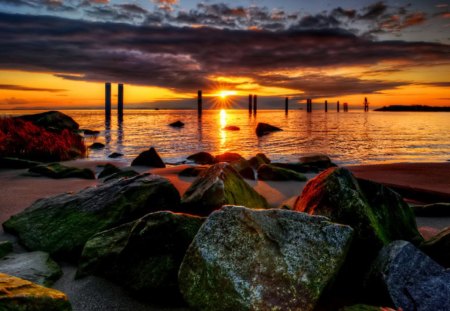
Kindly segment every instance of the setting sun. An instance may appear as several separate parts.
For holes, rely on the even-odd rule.
[[[235,91],[225,90],[221,90],[223,91],[220,91],[218,95],[223,99],[227,98],[227,96],[235,95],[238,93]]]

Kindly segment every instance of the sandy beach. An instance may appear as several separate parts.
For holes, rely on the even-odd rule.
[[[439,194],[438,199],[450,197],[450,163],[402,163],[398,164],[352,166],[348,168],[358,177],[375,181],[400,189],[405,188],[418,191],[422,197],[426,194],[426,198],[430,198],[435,193]],[[74,280],[76,267],[62,262],[64,276],[56,282],[53,287],[66,293],[71,301],[74,311],[115,310],[172,310],[157,306],[153,306],[137,301],[117,285],[101,278],[91,276],[78,280]],[[67,192],[76,192],[86,187],[94,186],[100,181],[96,180],[73,179],[56,180],[44,177],[33,177],[28,175],[26,170],[0,170],[0,185],[2,192],[0,199],[0,219],[2,223],[10,217],[26,208],[37,199]],[[301,192],[307,182],[271,182],[246,180],[254,189],[266,197],[271,207],[277,207],[283,204],[291,204]],[[133,167],[140,172],[147,172],[163,176],[170,180],[182,196],[195,178],[191,177],[181,177],[177,174],[189,165],[181,165],[158,169],[150,169],[142,167]],[[450,218],[437,218],[421,217],[417,219],[418,225],[428,238],[443,228],[450,226]],[[97,166],[106,163],[105,161],[76,160],[65,162],[66,165],[92,169],[98,173],[101,169]],[[0,240],[8,239],[14,241],[14,237],[3,233],[3,229],[0,229]],[[24,251],[16,242],[15,251]],[[307,174],[308,179],[312,178],[315,174]],[[119,162],[112,162],[116,165],[125,166]],[[183,310],[178,307],[173,310]]]

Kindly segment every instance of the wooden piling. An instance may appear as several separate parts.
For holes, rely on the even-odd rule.
[[[367,112],[369,111],[369,104],[366,96],[365,98],[364,107],[364,111]]]
[[[249,94],[248,101],[248,106],[249,114],[253,113],[252,112],[252,94]]]
[[[285,113],[288,114],[288,104],[289,100],[287,96],[285,99]]]
[[[111,115],[111,84],[112,83],[108,82],[106,83],[105,84],[105,116],[110,117]]]
[[[325,101],[325,112],[329,111],[328,110],[328,103],[326,99]]]
[[[311,113],[312,111],[312,99],[308,98],[307,101],[307,112]]]
[[[118,84],[118,107],[117,105],[118,113],[118,118],[121,119],[123,118],[123,102],[124,88],[123,84]]]
[[[202,90],[198,90],[198,102],[197,100],[198,108],[198,115],[201,116],[202,114]]]
[[[340,103],[341,102],[337,101],[337,107],[336,105],[337,109],[337,112],[340,112]]]
[[[253,113],[256,114],[257,112],[257,95],[253,95]]]

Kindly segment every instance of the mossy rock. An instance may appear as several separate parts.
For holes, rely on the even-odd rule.
[[[209,167],[207,166],[191,166],[189,167],[188,167],[179,172],[178,175],[188,177],[197,177],[202,173]]]
[[[243,205],[252,208],[269,208],[266,199],[256,192],[239,174],[229,163],[219,163],[210,167],[197,178],[186,191],[182,199],[182,210],[188,213],[199,215],[207,215],[213,211],[227,204]]]
[[[65,294],[54,289],[47,288],[19,278],[0,273],[0,310],[11,311],[68,311],[72,310],[71,306]]]
[[[336,166],[327,155],[323,154],[312,154],[310,155],[306,155],[299,158],[299,162],[303,164],[315,167],[322,169],[325,169]]]
[[[151,212],[162,210],[173,210],[179,208],[180,198],[178,191],[167,179],[153,175],[149,176],[144,174],[133,178],[120,180],[85,189],[75,194],[63,194],[39,200],[19,214],[13,216],[3,224],[5,231],[15,234],[19,237],[19,242],[29,249],[46,251],[51,254],[71,260],[76,260],[87,240],[96,233],[139,218]]]
[[[34,173],[55,179],[70,178],[95,179],[95,173],[91,170],[87,168],[81,169],[73,167],[69,167],[62,165],[59,163],[52,163],[48,164],[45,164],[32,167],[29,170],[29,172]]]
[[[290,163],[271,163],[271,165],[282,168],[287,169],[300,173],[315,173],[319,172],[319,169],[316,167],[300,163],[294,162]]]
[[[134,177],[140,175],[139,173],[133,170],[129,169],[121,169],[120,171],[111,175],[107,176],[104,180],[105,183],[121,179],[125,179]]]
[[[333,281],[346,257],[353,233],[350,227],[329,222],[327,218],[289,211],[275,209],[263,210],[256,210],[235,206],[226,206],[209,216],[193,240],[183,260],[179,273],[179,285],[186,302],[195,310],[314,310],[321,295],[325,289]]]
[[[15,117],[27,121],[29,121],[38,126],[46,129],[51,131],[55,131],[59,132],[65,129],[72,131],[78,131],[79,127],[78,123],[74,121],[71,117],[65,114],[58,111],[50,111],[36,114]]]
[[[13,246],[11,242],[9,241],[0,241],[0,258],[4,257],[4,256],[13,251]]]
[[[99,173],[98,178],[102,178],[107,177],[116,173],[121,172],[121,169],[114,165],[112,164],[108,163],[104,165],[102,172]]]
[[[266,155],[262,153],[258,153],[256,156],[252,157],[249,161],[250,164],[254,169],[258,169],[260,165],[266,164],[270,164],[271,162],[271,161]]]
[[[41,162],[33,161],[29,160],[16,158],[6,157],[0,157],[0,168],[7,169],[23,169],[33,167],[44,164]]]
[[[255,180],[255,173],[250,163],[250,162],[245,159],[239,159],[241,160],[234,161],[229,164],[242,176],[242,177],[246,179]]]
[[[204,218],[183,214],[178,214],[165,211],[148,214],[138,220],[97,234],[88,240],[84,248],[77,273],[78,277],[90,274],[100,275],[118,283],[143,298],[155,300],[164,300],[181,298],[179,292],[177,278],[179,267],[187,249],[203,222]]]
[[[275,166],[268,164],[263,164],[259,166],[257,173],[259,180],[274,181],[291,181],[289,180],[298,181],[307,181],[307,178],[303,174],[287,169]]]
[[[199,164],[213,164],[215,163],[215,159],[214,156],[207,152],[198,152],[187,157],[187,160],[193,161],[194,163]]]

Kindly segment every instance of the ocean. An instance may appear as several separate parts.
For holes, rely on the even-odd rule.
[[[90,144],[94,141],[105,143],[106,147],[101,150],[89,150],[88,159],[103,160],[113,152],[123,153],[124,157],[113,161],[131,161],[140,153],[151,146],[155,147],[165,162],[172,163],[181,163],[190,154],[201,151],[207,151],[214,155],[226,152],[237,152],[247,158],[261,152],[274,161],[297,161],[300,156],[312,153],[324,153],[330,156],[334,162],[341,165],[401,162],[442,162],[450,159],[450,113],[434,112],[374,112],[352,111],[348,112],[316,111],[309,113],[303,110],[291,110],[287,115],[281,110],[260,110],[256,115],[249,115],[248,110],[204,110],[200,121],[195,110],[125,110],[123,122],[118,122],[117,116],[113,114],[109,122],[105,119],[103,110],[60,110],[73,118],[80,124],[80,128],[101,131],[97,138],[86,137],[86,143]],[[264,122],[284,129],[260,138],[256,136],[255,129],[258,122]],[[42,112],[37,110],[1,111],[0,115],[16,115]],[[185,123],[184,128],[173,128],[167,125],[178,120]],[[228,125],[238,126],[240,131],[227,131],[222,129]]]

